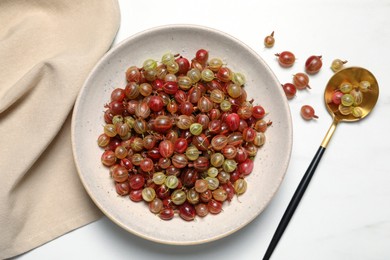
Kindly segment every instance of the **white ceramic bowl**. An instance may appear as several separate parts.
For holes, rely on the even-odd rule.
[[[288,104],[279,82],[265,62],[250,48],[238,40],[224,33],[213,29],[191,25],[171,25],[151,29],[137,34],[114,46],[97,64],[86,81],[79,94],[75,105],[72,123],[72,142],[75,162],[82,182],[87,192],[102,212],[114,222],[126,230],[143,238],[162,243],[179,245],[198,244],[216,240],[233,233],[249,223],[262,212],[271,200],[282,182],[289,162],[292,146],[292,123]],[[134,203],[126,196],[122,197],[118,196],[107,168],[101,164],[100,159],[103,150],[97,146],[97,137],[104,131],[103,107],[110,99],[110,93],[116,87],[125,87],[125,70],[132,65],[142,66],[143,61],[148,58],[159,60],[165,52],[179,53],[185,57],[194,57],[196,51],[201,48],[209,50],[209,57],[221,57],[233,71],[245,73],[247,81],[245,88],[249,99],[254,98],[256,104],[262,105],[268,113],[266,119],[273,121],[266,133],[266,143],[259,151],[255,159],[255,168],[251,175],[247,177],[248,187],[246,193],[228,203],[224,203],[223,212],[217,215],[209,215],[191,222],[187,222],[178,217],[166,222],[150,212],[145,202]]]

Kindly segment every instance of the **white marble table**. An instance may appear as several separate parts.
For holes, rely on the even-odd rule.
[[[348,60],[347,66],[364,66],[376,76],[380,87],[380,95],[377,106],[372,114],[361,123],[342,123],[338,127],[303,199],[271,259],[305,260],[310,259],[324,260],[359,259],[383,260],[390,259],[390,143],[389,139],[390,125],[390,55],[390,0],[370,0],[346,1],[327,0],[303,1],[221,1],[136,1],[120,0],[122,23],[114,45],[129,36],[148,28],[166,24],[181,23],[199,24],[221,30],[236,37],[254,49],[269,65],[282,83],[290,81],[293,73],[302,70],[307,57],[314,54],[323,55],[324,68],[318,75],[311,77],[312,90],[299,92],[295,98],[289,102],[293,119],[294,141],[290,165],[280,189],[266,210],[250,224],[233,235],[211,243],[194,246],[168,246],[147,241],[126,232],[105,218],[65,235],[17,258],[22,260],[37,259],[249,259],[261,259],[292,195],[331,123],[331,118],[326,111],[322,98],[324,87],[333,73],[329,68],[331,61],[336,58]],[[281,69],[275,60],[274,53],[290,49],[299,58],[292,69]],[[313,104],[320,119],[306,123],[298,114],[302,104]],[[263,37],[275,30],[276,44],[272,50],[263,48]]]

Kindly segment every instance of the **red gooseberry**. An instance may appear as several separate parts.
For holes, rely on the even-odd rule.
[[[292,67],[295,62],[295,56],[292,52],[288,51],[283,51],[283,52],[275,54],[278,58],[278,60],[279,64],[283,67]]]
[[[321,61],[322,56],[318,56],[314,55],[308,58],[305,63],[305,69],[308,74],[314,74],[318,72],[321,68],[322,66],[322,59]]]

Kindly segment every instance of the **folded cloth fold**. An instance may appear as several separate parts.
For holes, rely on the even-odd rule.
[[[87,0],[80,1],[64,0],[0,0],[0,186],[0,259],[12,257],[30,250],[74,229],[98,219],[101,215],[86,193],[78,177],[73,159],[70,134],[71,114],[76,97],[87,76],[100,57],[110,48],[119,27],[120,15],[117,0],[103,0],[99,1]]]

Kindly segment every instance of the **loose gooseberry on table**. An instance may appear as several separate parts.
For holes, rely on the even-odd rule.
[[[128,196],[133,202],[146,201],[150,211],[164,220],[172,219],[176,213],[185,221],[192,221],[196,216],[203,217],[207,215],[221,213],[224,201],[231,201],[234,196],[243,194],[248,186],[245,177],[253,171],[254,165],[253,158],[265,141],[264,133],[271,123],[264,120],[266,113],[263,107],[252,100],[248,101],[245,89],[246,79],[243,73],[234,71],[218,58],[210,58],[206,49],[199,49],[193,58],[189,59],[178,54],[164,53],[160,62],[154,59],[146,59],[141,67],[131,66],[125,72],[126,84],[124,88],[116,88],[111,92],[110,102],[105,105],[103,134],[98,136],[98,146],[104,149],[101,158],[102,164],[109,168],[110,175],[114,182],[117,193],[122,196]],[[289,53],[284,52],[279,59],[289,66]]]
[[[308,88],[310,89],[311,87],[309,85],[309,77],[306,73],[300,72],[293,75],[293,83],[296,87],[296,88],[300,90]]]
[[[282,84],[282,87],[287,98],[287,99],[291,99],[295,97],[297,90],[295,85],[291,83],[284,83],[286,84]]]
[[[308,58],[307,59],[305,63],[305,69],[308,74],[316,74],[321,69],[322,65],[322,56],[313,55]]]
[[[342,69],[345,63],[346,65],[347,61],[345,60],[338,59],[334,59],[331,64],[331,70],[334,72],[336,72]]]
[[[279,64],[283,67],[290,67],[294,64],[296,59],[294,54],[292,52],[288,51],[284,51],[280,53],[276,53],[275,55],[278,59]]]
[[[269,35],[267,35],[264,39],[264,44],[266,48],[270,48],[274,46],[275,40],[274,35],[274,31]]]
[[[314,118],[317,119],[318,117],[319,116],[315,115],[315,111],[313,107],[309,105],[303,105],[301,108],[301,116],[306,120],[310,120]]]

